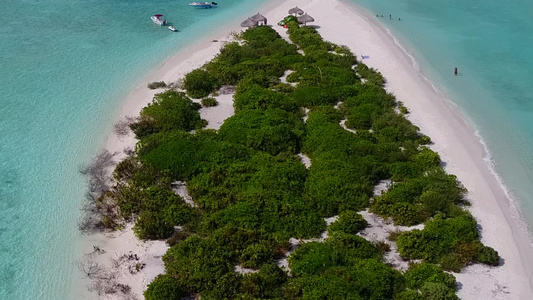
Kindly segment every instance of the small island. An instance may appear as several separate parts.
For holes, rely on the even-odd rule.
[[[165,240],[170,247],[163,257],[166,272],[156,277],[143,294],[149,300],[180,299],[187,297],[211,299],[457,299],[455,277],[449,272],[459,272],[467,265],[479,263],[495,266],[499,264],[498,252],[480,242],[476,221],[466,209],[465,189],[453,175],[444,172],[439,155],[427,147],[432,141],[405,117],[410,111],[383,88],[386,80],[379,72],[366,66],[346,47],[324,41],[314,28],[291,21],[286,24],[290,40],[285,40],[272,27],[264,26],[250,28],[225,45],[213,60],[186,75],[179,87],[173,86],[157,95],[139,116],[127,122],[138,141],[136,147],[114,169],[112,186],[87,202],[88,217],[81,224],[84,230],[117,230],[132,222],[135,235],[141,240]],[[206,129],[207,122],[198,113],[202,106],[215,108],[220,90],[233,91],[235,113],[217,129]],[[394,228],[376,233],[371,228]],[[158,83],[154,87],[169,87]]]

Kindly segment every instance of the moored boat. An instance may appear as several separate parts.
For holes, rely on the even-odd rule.
[[[169,27],[168,25],[168,29],[171,31],[176,32],[178,31],[178,29],[171,25]]]
[[[158,14],[151,16],[151,19],[155,24],[163,26],[166,25],[167,21],[165,20],[163,15],[159,14]]]
[[[189,3],[189,7],[190,6],[198,8],[211,8],[218,5],[216,2],[193,2]]]

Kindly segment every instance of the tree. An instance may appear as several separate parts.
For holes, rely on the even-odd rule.
[[[147,289],[144,293],[145,300],[178,300],[182,298],[188,294],[183,289],[177,280],[167,275],[158,275],[149,285]]]

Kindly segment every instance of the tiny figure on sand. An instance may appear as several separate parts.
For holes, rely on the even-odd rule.
[[[457,75],[458,73],[458,69],[456,66],[454,69],[454,75]]]

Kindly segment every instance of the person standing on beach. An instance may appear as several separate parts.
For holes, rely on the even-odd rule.
[[[457,75],[458,74],[458,70],[456,66],[454,69],[454,75]]]
[[[390,21],[392,18],[390,14],[389,17]]]

